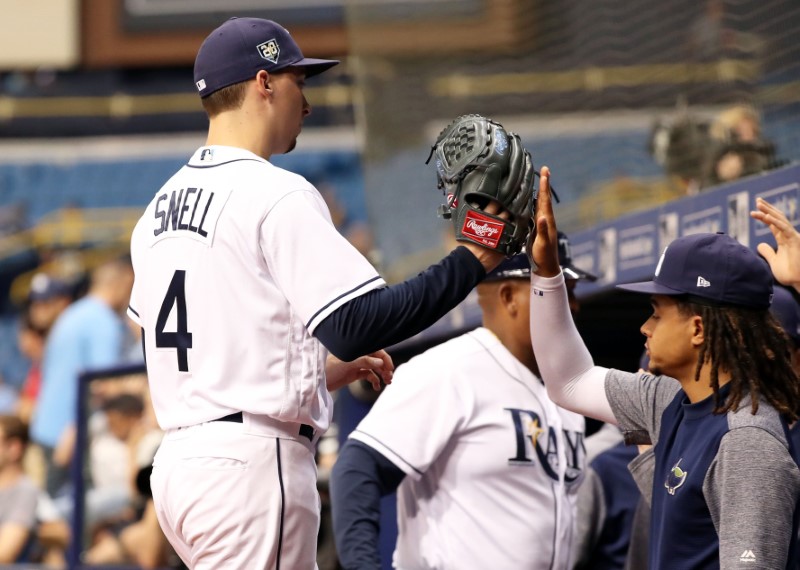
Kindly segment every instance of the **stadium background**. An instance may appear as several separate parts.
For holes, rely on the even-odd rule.
[[[450,226],[434,215],[442,197],[436,189],[433,168],[424,164],[431,143],[441,128],[458,114],[476,112],[491,116],[521,134],[537,165],[550,165],[561,202],[555,207],[560,226],[572,235],[677,201],[725,191],[710,174],[710,134],[716,121],[732,106],[745,105],[757,112],[771,160],[755,177],[788,176],[790,218],[797,221],[797,176],[792,167],[800,155],[800,5],[792,0],[559,0],[227,0],[34,0],[5,3],[0,30],[0,371],[4,384],[18,389],[28,366],[16,347],[17,319],[35,273],[89,270],[105,253],[125,250],[133,224],[150,197],[204,140],[206,122],[192,83],[192,60],[201,40],[223,19],[234,14],[267,17],[283,22],[309,56],[341,58],[344,64],[310,82],[306,93],[314,109],[295,151],[273,162],[304,175],[322,189],[343,232],[362,246],[391,282],[426,268],[450,247]],[[601,364],[634,367],[642,344],[636,332],[645,307],[606,286],[582,294],[584,307],[578,323]],[[397,362],[473,323],[468,312],[454,314],[433,332],[394,348]],[[348,393],[341,433],[358,417],[360,403]]]

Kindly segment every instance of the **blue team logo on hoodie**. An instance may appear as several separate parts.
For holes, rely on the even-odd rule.
[[[678,467],[682,459],[681,457],[672,468],[667,476],[665,483],[665,487],[668,491],[670,495],[674,495],[676,490],[683,485],[688,474],[689,473]]]

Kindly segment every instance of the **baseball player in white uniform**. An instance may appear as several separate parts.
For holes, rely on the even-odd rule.
[[[306,179],[271,165],[269,157],[292,150],[310,108],[302,92],[306,79],[335,65],[336,61],[305,58],[287,30],[273,21],[251,18],[232,18],[213,31],[198,50],[194,79],[210,122],[207,142],[155,195],[134,229],[130,246],[136,278],[128,313],[141,327],[152,398],[159,424],[167,433],[154,461],[152,488],[160,525],[182,560],[192,569],[314,568],[319,515],[314,444],[330,423],[332,403],[329,391],[374,371],[391,381],[392,361],[382,349],[429,326],[457,304],[503,257],[472,243],[457,248],[439,263],[409,281],[388,288],[367,260],[336,231],[321,195]]]
[[[502,262],[477,288],[484,326],[423,352],[398,368],[393,384],[384,391],[344,445],[334,468],[331,482],[334,528],[340,560],[345,569],[381,568],[378,551],[379,499],[397,489],[398,538],[392,564],[398,569],[571,569],[574,536],[576,494],[584,470],[584,418],[555,406],[547,396],[529,341],[530,264],[524,252]],[[582,271],[575,276],[592,278]]]

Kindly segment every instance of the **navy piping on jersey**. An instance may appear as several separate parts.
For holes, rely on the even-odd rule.
[[[369,434],[357,429],[353,431],[359,433],[360,433],[370,438],[379,443],[387,449],[391,451],[399,459],[417,473],[421,475],[424,473],[406,460],[400,455],[394,451],[391,447],[383,443],[380,439],[376,438],[370,434]]]
[[[266,161],[250,158],[241,158],[217,164],[205,165],[200,165],[186,164],[187,167],[192,168],[203,169],[212,168],[229,164],[241,161],[251,161],[261,163],[263,164]]]
[[[282,547],[284,520],[284,508],[285,504],[284,487],[282,476],[282,469],[280,449],[280,439],[276,437],[276,454],[278,471],[278,475],[281,499],[279,528],[278,549],[277,555],[276,570],[280,570],[280,563]]]
[[[555,499],[553,506],[553,514],[554,520],[558,521],[558,516],[559,502]],[[555,559],[556,549],[552,547],[551,556],[551,560],[549,565],[549,569],[553,570],[555,563]],[[557,542],[557,538],[558,524],[556,523],[553,529],[553,536],[552,543],[554,546]],[[554,497],[556,497],[555,483],[551,481],[551,489]],[[567,538],[571,541],[571,536]],[[568,540],[567,545],[571,543]]]
[[[367,281],[363,282],[350,290],[338,296],[325,305],[316,312],[309,320],[305,325],[307,329],[308,329],[317,316],[330,306],[340,299],[348,295],[349,295],[368,284],[374,281],[381,279],[381,277],[376,275],[372,278],[368,279]]]
[[[133,307],[129,305],[128,307],[128,311],[129,310],[133,313],[138,317],[141,318],[139,314]]]

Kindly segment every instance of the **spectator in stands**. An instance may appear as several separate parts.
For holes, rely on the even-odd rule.
[[[36,522],[36,514],[39,489],[23,472],[22,461],[28,441],[28,433],[25,425],[17,416],[3,415],[0,419],[0,563],[7,564],[24,560],[28,547],[32,544]]]
[[[127,484],[133,489],[127,504],[134,505],[142,503],[139,516],[122,524],[112,525],[98,533],[96,541],[87,552],[85,560],[91,564],[135,563],[144,568],[163,567],[176,557],[159,526],[153,503],[149,480],[152,469],[152,460],[161,438],[161,431],[148,426],[145,402],[140,396],[127,393],[123,393],[112,397],[102,406],[107,419],[108,435],[118,442],[125,442],[125,449],[105,453],[109,448],[102,441],[102,436],[97,438],[92,449],[92,458],[100,456],[98,462],[93,461],[93,478],[95,485],[107,478],[109,463],[117,462],[125,465],[125,470],[119,470],[115,481],[111,483],[118,488],[120,484]],[[90,496],[89,503],[95,503]],[[121,452],[128,457],[121,456]]]
[[[87,494],[87,521],[89,525],[100,524],[111,521],[116,522],[130,516],[133,503],[137,450],[141,437],[144,404],[140,396],[122,392],[102,404],[102,417],[92,423],[99,426],[92,435],[89,454],[90,460],[91,486]]]
[[[128,329],[120,314],[127,307],[133,281],[133,273],[129,258],[116,258],[101,264],[91,273],[89,294],[69,306],[58,318],[46,342],[42,368],[42,387],[32,420],[31,437],[43,450],[47,469],[46,489],[54,497],[68,480],[68,469],[74,445],[74,423],[76,412],[79,375],[85,371],[113,366],[121,362]]]
[[[19,395],[16,413],[25,424],[30,423],[34,406],[40,389],[41,379],[41,362],[44,350],[46,330],[33,322],[30,309],[23,312],[19,320],[19,328],[17,338],[19,351],[28,360],[30,364]]]
[[[47,333],[61,313],[73,300],[72,289],[66,282],[43,272],[39,272],[32,277],[28,299],[29,303],[30,320],[35,327]]]
[[[759,197],[755,200],[757,210],[751,212],[751,217],[762,222],[768,226],[776,241],[777,246],[774,250],[768,243],[760,243],[757,247],[758,253],[766,259],[770,266],[775,279],[784,286],[792,287],[800,293],[800,234],[793,224],[796,212],[791,222],[784,212],[774,205]]]
[[[735,105],[723,111],[712,123],[709,131],[711,144],[708,151],[709,159],[703,187],[708,187],[731,181],[773,168],[778,165],[774,144],[765,138],[762,133],[760,117],[754,108],[746,105]]]

